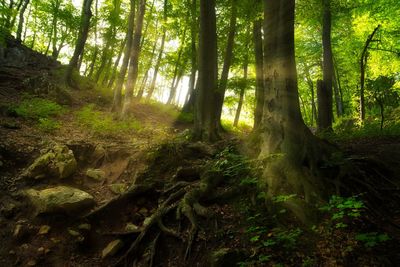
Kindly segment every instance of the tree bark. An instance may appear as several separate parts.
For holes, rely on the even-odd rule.
[[[126,88],[125,95],[124,104],[122,110],[122,115],[125,115],[130,104],[132,100],[135,87],[138,75],[139,68],[140,47],[145,10],[146,4],[146,0],[140,0],[138,10],[137,19],[135,25],[135,29],[132,46],[131,55]]]
[[[360,120],[363,121],[365,120],[365,98],[364,94],[365,88],[365,75],[368,58],[368,50],[374,36],[379,29],[381,25],[378,25],[367,39],[361,55],[360,64]]]
[[[200,0],[200,28],[199,51],[199,89],[196,98],[196,107],[194,119],[194,139],[206,141],[214,141],[219,138],[217,128],[216,103],[215,98],[218,85],[217,48],[216,20],[215,5],[215,0]]]
[[[266,200],[269,207],[274,208],[273,196],[294,194],[294,197],[281,204],[290,211],[301,221],[305,223],[312,221],[312,211],[311,206],[320,200],[324,186],[319,176],[319,165],[330,156],[330,147],[325,147],[321,141],[315,137],[304,123],[300,110],[299,96],[297,85],[297,74],[295,60],[294,37],[294,22],[295,0],[264,0],[264,18],[265,62],[264,66],[265,88],[264,108],[262,122],[260,127],[261,147],[259,158],[265,162],[264,169],[260,184],[266,190]]]
[[[16,39],[19,41],[21,41],[22,29],[23,29],[24,19],[24,14],[26,9],[28,5],[30,0],[24,0],[24,1],[19,14],[19,21],[16,35]]]
[[[183,40],[180,46],[178,53],[178,57],[175,64],[174,75],[172,82],[172,85],[171,85],[169,97],[167,101],[167,105],[172,104],[173,100],[175,99],[177,86],[179,79],[178,73],[182,67],[181,66],[181,58],[185,42],[186,28],[185,28],[183,32],[183,34],[181,40]]]
[[[319,119],[320,123],[317,131],[332,131],[333,114],[332,101],[332,81],[334,74],[333,62],[331,40],[331,15],[330,0],[322,0],[323,4],[323,18],[322,33],[323,55],[323,87],[320,89],[324,89],[326,92],[323,93],[324,99],[319,103],[326,105],[325,107],[318,106],[319,110]]]
[[[231,5],[232,9],[231,14],[229,27],[229,31],[226,48],[223,67],[219,84],[218,88],[215,94],[215,98],[216,104],[215,102],[216,111],[215,109],[217,124],[217,128],[222,128],[220,121],[222,113],[223,104],[228,80],[229,72],[233,56],[234,38],[235,40],[236,31],[237,11],[236,0],[231,0]]]
[[[126,43],[123,61],[116,83],[114,90],[114,96],[112,108],[112,111],[116,111],[119,112],[121,107],[122,99],[122,88],[124,81],[130,58],[133,40],[133,35],[135,15],[135,0],[130,0],[130,12],[128,22],[128,29],[126,35]]]
[[[262,19],[256,19],[253,24],[253,30],[254,48],[256,75],[256,84],[255,99],[256,105],[254,115],[254,124],[253,129],[257,130],[261,122],[263,112],[264,102],[264,76],[263,55],[263,51],[262,28]]]
[[[112,88],[114,83],[118,67],[119,64],[125,47],[126,45],[127,40],[125,37],[124,39],[121,43],[121,45],[118,54],[117,58],[114,63],[114,67],[113,65],[111,76],[108,82],[108,88]]]
[[[72,82],[72,74],[74,70],[77,70],[78,62],[79,58],[83,52],[86,41],[88,35],[90,24],[90,20],[92,16],[91,7],[93,0],[84,0],[82,10],[80,30],[79,31],[78,37],[73,55],[70,61],[66,71],[66,83],[72,87],[76,86]]]

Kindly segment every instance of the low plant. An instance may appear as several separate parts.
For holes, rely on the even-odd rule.
[[[54,102],[50,100],[41,98],[33,97],[28,97],[23,100],[20,104],[16,106],[11,108],[17,115],[23,118],[36,120],[46,118],[52,117],[60,115],[65,112],[65,108]]]
[[[77,119],[80,124],[88,128],[95,134],[108,136],[117,135],[123,133],[127,134],[139,131],[142,128],[139,122],[131,118],[118,120],[113,118],[112,114],[100,111],[95,109],[94,105],[87,105],[77,112],[76,113]]]
[[[55,120],[50,118],[40,118],[39,121],[38,127],[42,130],[46,132],[52,132],[60,128],[61,126],[61,124]]]

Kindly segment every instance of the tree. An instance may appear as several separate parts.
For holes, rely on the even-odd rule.
[[[21,8],[19,16],[19,20],[17,32],[16,37],[17,40],[21,41],[22,30],[24,22],[24,14],[27,7],[30,1],[31,0],[24,0],[23,4]]]
[[[143,23],[145,11],[146,4],[146,0],[140,0],[139,4],[137,17],[136,19],[135,28],[132,46],[131,52],[130,63],[128,74],[126,89],[124,103],[122,110],[122,114],[125,114],[131,102],[136,84],[137,79],[139,70],[140,43],[141,43]]]
[[[325,98],[318,101],[322,105],[318,105],[319,114],[318,119],[318,131],[331,131],[332,129],[333,116],[332,109],[332,95],[333,79],[334,73],[332,52],[331,37],[331,11],[330,0],[322,0],[323,4],[323,22],[322,24],[323,28],[322,32],[323,54],[323,82],[319,85],[320,94],[318,94],[318,98]]]
[[[254,55],[255,55],[256,80],[256,95],[255,97],[256,101],[256,105],[254,113],[254,124],[253,128],[257,130],[261,122],[263,110],[264,102],[264,79],[263,74],[264,76],[263,55],[262,26],[262,20],[258,18],[253,22]]]
[[[200,0],[200,27],[199,50],[199,88],[196,100],[194,122],[194,139],[208,141],[213,141],[218,139],[217,124],[217,118],[215,112],[215,107],[216,103],[215,98],[215,93],[217,89],[218,70],[217,65],[217,40],[216,25],[215,4],[215,0]]]
[[[308,204],[317,202],[322,195],[323,184],[320,179],[319,164],[330,155],[330,146],[326,146],[314,136],[304,123],[301,115],[297,82],[297,74],[295,62],[294,39],[294,20],[295,0],[264,0],[264,20],[265,60],[264,64],[265,92],[263,117],[260,128],[261,150],[258,157],[268,163],[264,167],[262,182],[266,189],[266,201],[272,203],[273,196],[293,194],[297,195],[283,204],[294,213],[301,221],[306,222],[312,220]]]
[[[116,83],[114,90],[114,95],[112,109],[113,111],[117,111],[121,108],[122,100],[122,89],[129,63],[131,52],[133,40],[133,35],[135,15],[135,0],[130,0],[130,10],[128,22],[128,27],[126,35],[126,43],[123,60],[119,74]]]
[[[66,76],[65,74],[67,85],[74,86],[72,79],[72,74],[74,70],[77,70],[79,57],[82,55],[88,34],[89,30],[91,15],[92,17],[91,7],[93,0],[84,0],[82,8],[81,19],[81,23],[78,37],[76,43],[74,52],[66,71]]]

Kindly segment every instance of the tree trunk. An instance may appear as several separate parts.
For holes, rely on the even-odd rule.
[[[261,147],[259,158],[265,162],[263,174],[260,185],[265,188],[268,207],[274,207],[273,196],[295,194],[288,200],[281,204],[292,212],[301,221],[305,223],[312,221],[311,204],[315,204],[321,198],[324,187],[319,176],[319,165],[329,156],[330,151],[320,140],[315,137],[304,123],[301,115],[297,82],[297,74],[295,62],[294,35],[294,20],[295,0],[264,0],[264,18],[265,62],[264,66],[265,90],[264,108],[261,129],[260,127]]]
[[[200,0],[200,28],[199,51],[199,88],[196,99],[196,106],[194,120],[194,139],[206,141],[214,141],[219,138],[217,128],[216,103],[215,98],[218,85],[217,48],[216,18],[215,7],[215,0]]]
[[[160,49],[156,64],[154,68],[154,72],[151,84],[148,91],[146,98],[148,100],[151,98],[154,92],[157,78],[163,55],[165,43],[166,33],[166,29],[164,29],[163,35],[162,37]]]
[[[236,27],[237,13],[236,0],[231,0],[231,4],[232,8],[230,22],[229,27],[229,31],[226,48],[223,67],[219,83],[218,90],[216,90],[215,103],[216,111],[215,109],[217,124],[217,128],[222,128],[220,122],[222,111],[225,94],[226,89],[227,85],[229,72],[233,55],[234,40],[236,33]]]
[[[183,34],[181,40],[183,40],[181,45],[180,46],[177,60],[175,64],[174,76],[173,79],[168,100],[167,99],[167,104],[172,104],[173,101],[176,95],[176,91],[178,82],[178,72],[180,72],[181,66],[181,58],[185,42],[186,28],[185,28],[183,32]]]
[[[89,72],[88,77],[92,77],[94,71],[94,67],[96,62],[99,48],[98,45],[97,21],[98,15],[98,0],[96,0],[95,3],[95,14],[96,22],[94,26],[95,45],[93,56],[89,68]]]
[[[144,76],[143,77],[139,91],[137,95],[137,98],[140,99],[143,97],[144,91],[147,83],[148,77],[149,72],[152,66],[153,60],[154,59],[157,42],[159,40],[155,40],[153,45],[151,55],[148,63],[146,67],[146,71]]]
[[[263,51],[262,28],[262,19],[258,19],[254,21],[253,30],[254,48],[256,75],[256,84],[255,99],[256,105],[254,115],[254,125],[253,127],[256,131],[258,129],[261,122],[263,112],[264,102],[264,80]]]
[[[30,0],[24,0],[24,1],[19,14],[19,20],[18,27],[16,35],[16,39],[19,41],[21,41],[22,29],[23,29],[24,19],[24,14],[26,9],[28,5]]]
[[[33,4],[29,5],[29,11],[28,9],[27,19],[25,23],[26,25],[25,27],[23,36],[22,41],[25,43],[28,30],[28,23],[31,16],[32,10],[32,5]]]
[[[248,67],[248,61],[246,57],[243,69],[244,71],[244,79],[245,83],[241,89],[240,94],[238,105],[236,112],[234,121],[233,126],[236,127],[238,126],[240,116],[242,107],[243,105],[244,96],[245,90],[247,86]]]
[[[72,80],[72,75],[73,71],[77,69],[79,57],[80,57],[84,49],[89,30],[91,15],[92,17],[91,7],[93,0],[84,0],[82,10],[80,30],[79,31],[78,37],[73,55],[70,61],[66,71],[66,80],[67,84],[73,87],[75,86]]]
[[[311,126],[315,126],[314,121],[317,123],[318,118],[317,113],[317,109],[315,101],[315,95],[314,84],[310,76],[309,70],[306,66],[306,77],[307,83],[309,87],[311,95]]]
[[[368,49],[373,38],[376,33],[380,27],[380,25],[378,25],[374,30],[370,36],[368,37],[361,55],[360,64],[360,120],[364,122],[365,116],[365,98],[364,94],[365,88],[365,73],[367,64],[368,56]]]
[[[126,45],[127,40],[125,37],[121,44],[118,54],[117,58],[114,63],[114,67],[113,65],[111,76],[107,84],[108,88],[112,88],[114,83],[118,67],[119,64],[125,47]]]
[[[135,0],[130,0],[130,12],[128,22],[128,29],[126,35],[126,43],[123,61],[116,83],[114,90],[114,96],[112,108],[112,111],[119,111],[121,107],[122,99],[122,88],[125,78],[126,73],[128,66],[132,47],[133,39],[133,34],[135,15]]]
[[[332,80],[334,76],[333,59],[332,55],[331,38],[331,15],[330,0],[323,0],[323,18],[322,33],[323,55],[323,86],[322,88],[327,91],[323,93],[324,99],[319,103],[324,103],[325,107],[318,106],[320,115],[319,117],[321,123],[318,128],[319,131],[332,131],[333,114],[332,101]],[[321,114],[322,112],[327,114]]]
[[[184,106],[182,110],[185,112],[189,112],[193,111],[194,106],[194,100],[190,101],[195,90],[196,74],[198,69],[197,58],[197,52],[196,41],[198,32],[197,11],[197,0],[188,0],[189,2],[191,1],[190,7],[189,18],[191,18],[191,23],[190,21],[191,29],[191,71],[188,90],[185,100]]]
[[[53,29],[52,48],[52,57],[55,61],[57,59],[58,55],[57,49],[58,33],[57,22],[58,24],[58,14],[61,3],[61,0],[60,0],[56,2],[54,7],[53,8],[53,18],[52,25]]]
[[[138,11],[137,19],[135,25],[135,29],[131,53],[130,64],[128,74],[124,103],[122,110],[122,115],[125,114],[132,100],[133,95],[136,84],[139,68],[140,46],[142,34],[143,23],[145,11],[146,4],[146,0],[140,0],[139,4]]]

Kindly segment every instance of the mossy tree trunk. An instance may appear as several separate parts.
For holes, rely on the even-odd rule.
[[[261,184],[265,188],[267,202],[272,203],[273,196],[295,194],[296,196],[283,204],[300,220],[304,222],[310,221],[312,213],[309,206],[320,200],[325,190],[320,176],[319,167],[323,161],[327,159],[332,151],[330,147],[315,137],[304,123],[301,115],[297,82],[297,74],[295,62],[294,37],[294,20],[295,0],[264,0],[264,25],[265,55],[264,60],[265,94],[263,116],[259,131],[261,143],[261,150],[258,158],[265,163]]]

